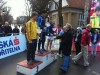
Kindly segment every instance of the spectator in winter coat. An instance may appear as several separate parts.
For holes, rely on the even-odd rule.
[[[5,36],[11,36],[12,32],[12,29],[8,22],[5,22],[4,30]]]
[[[60,38],[60,43],[59,50],[59,54],[58,54],[61,58],[62,56],[62,46],[63,48],[62,44],[62,40]],[[59,36],[63,35],[64,33],[65,31],[66,33],[66,26],[64,26],[62,31],[60,31]]]
[[[0,24],[0,37],[3,37],[4,33],[4,30],[1,23]]]
[[[26,32],[26,27],[24,26],[22,26],[21,31],[24,35]]]
[[[18,35],[19,34],[19,30],[16,24],[15,27],[13,30],[13,35]]]
[[[97,50],[97,45],[99,41],[99,36],[97,28],[92,35],[91,39],[92,45],[92,49],[91,54],[94,55],[95,58]]]
[[[76,51],[76,55],[81,52],[81,38],[82,36],[80,27],[78,27],[76,32],[74,36],[74,39]]]
[[[83,23],[81,26],[81,32],[83,33],[85,29],[85,25]]]

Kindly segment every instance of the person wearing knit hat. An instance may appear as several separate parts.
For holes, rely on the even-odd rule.
[[[77,30],[75,34],[74,39],[76,51],[76,55],[81,52],[81,36],[82,36],[81,32],[82,32],[80,27],[77,27]]]

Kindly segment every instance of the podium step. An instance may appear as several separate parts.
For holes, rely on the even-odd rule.
[[[38,72],[38,68],[41,63],[42,65],[42,62],[34,63],[32,64],[34,65],[27,65],[27,60],[25,60],[23,61],[18,63],[17,66],[17,72],[27,75],[34,75]]]
[[[44,53],[40,55],[41,54],[36,54],[36,55],[35,59],[40,61],[42,62],[34,63],[34,64],[30,66],[31,65],[27,65],[27,60],[25,60],[21,62],[20,61],[17,65],[17,72],[27,75],[34,75],[47,66],[57,59],[57,54],[54,53],[53,55],[51,52],[44,52]]]
[[[25,60],[23,61],[18,63],[17,65],[25,67],[31,69],[41,64],[42,62],[41,61],[36,63],[35,61],[33,64],[34,65],[29,65],[27,64],[27,60]]]

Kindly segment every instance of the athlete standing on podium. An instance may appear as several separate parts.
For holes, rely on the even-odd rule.
[[[42,31],[40,34],[38,44],[38,52],[39,54],[43,54],[43,52],[47,52],[44,47],[46,38],[46,33],[47,35],[46,28],[46,24],[45,26],[46,22],[46,18],[48,14],[47,15],[47,11],[43,10],[44,11],[40,12],[40,16],[38,18],[38,24],[40,28]],[[42,49],[40,49],[41,43],[42,45]]]
[[[38,13],[37,12],[33,12],[31,18],[26,24],[26,34],[29,45],[29,47],[27,53],[27,64],[29,65],[31,65],[35,62],[39,62],[35,60],[35,53],[37,45],[38,31],[37,33],[38,27],[37,21],[38,15]]]

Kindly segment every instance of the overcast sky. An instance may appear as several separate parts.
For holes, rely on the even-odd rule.
[[[11,12],[10,12],[14,18],[15,20],[16,18],[17,17],[23,15],[22,11],[26,12],[25,11],[25,4],[24,0],[4,0],[8,2],[7,3],[6,5],[10,7],[11,7]]]

